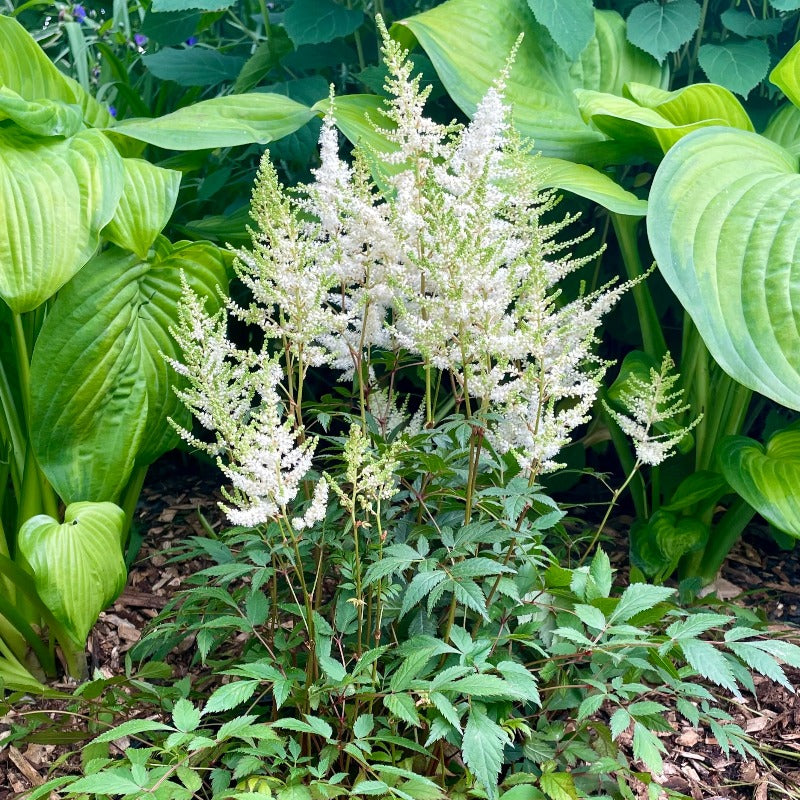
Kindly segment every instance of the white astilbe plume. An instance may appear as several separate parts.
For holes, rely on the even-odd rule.
[[[181,437],[192,445],[214,456],[231,485],[223,494],[227,502],[221,505],[232,524],[252,527],[286,515],[286,508],[296,497],[301,481],[309,470],[316,445],[316,439],[301,440],[301,432],[289,420],[282,420],[282,404],[277,390],[284,374],[276,360],[265,355],[236,349],[227,339],[225,309],[212,316],[206,312],[204,302],[189,287],[183,279],[183,299],[179,306],[179,324],[171,331],[183,353],[183,364],[170,359],[171,366],[185,379],[186,388],[177,391],[177,395],[204,428],[212,434],[214,442],[203,441],[181,426],[171,421]],[[315,522],[320,517],[319,505],[325,500],[316,496],[309,513]]]
[[[674,421],[690,408],[682,402],[683,389],[672,390],[680,377],[674,370],[674,364],[668,352],[664,357],[659,370],[651,368],[648,379],[643,379],[634,374],[629,376],[620,398],[620,403],[628,409],[629,415],[618,412],[604,402],[606,408],[621,428],[633,441],[638,462],[655,467],[673,454],[675,448],[702,419],[702,414],[684,427]]]

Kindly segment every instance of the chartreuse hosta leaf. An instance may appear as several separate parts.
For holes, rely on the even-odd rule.
[[[115,215],[103,232],[104,237],[124,248],[132,251],[142,258],[146,257],[151,246],[170,218],[177,198],[181,177],[180,172],[158,167],[144,160],[123,158],[124,176],[123,189]]]
[[[589,166],[551,157],[539,156],[538,163],[541,168],[542,188],[555,188],[568,191],[593,201],[616,213],[632,216],[645,216],[647,203],[621,187],[603,173]],[[387,121],[378,112],[383,106],[382,98],[372,95],[350,95],[335,98],[335,116],[337,126],[353,144],[366,144],[370,151],[387,152],[392,145],[370,124],[369,120],[384,127]],[[328,100],[317,102],[313,108],[323,114],[328,109]]]
[[[69,139],[33,137],[14,127],[2,127],[0,133],[0,218],[4,221],[0,228],[0,295],[17,314],[34,309],[58,291],[87,261],[97,249],[101,231],[113,218],[122,190],[123,172],[122,159],[107,138],[97,130],[84,130]]]
[[[59,71],[23,26],[12,17],[0,15],[0,85],[28,101],[43,103],[54,101],[69,105],[77,105],[81,110],[84,121],[91,126],[103,126],[113,122],[113,118],[106,109],[81,88],[79,84]],[[48,135],[55,135],[61,131],[53,130]]]
[[[61,101],[44,99],[37,101],[26,100],[6,86],[0,85],[0,120],[8,118],[29,133],[44,136],[70,136],[78,132],[83,123],[83,113],[78,105],[65,103]]]
[[[134,119],[122,121],[108,130],[127,137],[167,149],[178,150],[196,150],[235,146],[250,143],[266,144],[293,132],[305,124],[314,116],[314,112],[306,106],[283,95],[268,93],[249,93],[213,98],[185,107],[164,116],[150,119]]]
[[[744,436],[728,437],[721,442],[718,453],[720,467],[729,484],[760,514],[778,529],[800,539],[800,434],[800,425],[795,424],[771,436],[766,446]]]
[[[685,135],[698,128],[722,125],[753,131],[752,122],[739,101],[729,90],[714,84],[694,84],[675,91],[669,92],[658,87],[632,82],[623,87],[623,97],[578,88],[575,92],[583,117],[611,138],[630,143],[656,160]]]
[[[125,586],[126,572],[122,551],[122,541],[125,515],[121,508],[109,502],[80,502],[67,505],[63,524],[46,515],[35,516],[22,525],[17,538],[19,550],[32,570],[38,594],[57,620],[62,623],[77,643],[82,645],[101,611],[115,599]]]
[[[796,246],[800,229],[800,180],[797,157],[765,138],[749,132],[719,128],[708,128],[690,133],[667,153],[657,172],[651,189],[647,226],[651,247],[664,277],[693,320],[708,349],[723,369],[739,382],[791,408],[800,409],[800,338],[798,332],[800,309],[800,255]]]
[[[771,118],[763,133],[765,137],[782,146],[794,155],[800,155],[800,109],[790,103],[785,103]]]
[[[471,116],[488,89],[497,79],[520,33],[525,33],[508,81],[507,97],[514,110],[513,124],[546,155],[581,161],[608,160],[619,147],[608,143],[604,135],[586,124],[580,115],[572,89],[582,87],[600,91],[620,91],[623,83],[630,80],[660,84],[663,73],[655,61],[626,42],[624,21],[614,12],[597,12],[595,35],[578,61],[571,63],[543,27],[537,23],[525,0],[497,0],[488,14],[484,0],[450,0],[423,13],[398,22],[392,29],[392,34],[409,46],[416,39],[426,52],[450,96],[467,115]]]
[[[800,62],[800,43],[798,41],[778,63],[771,72],[769,77],[770,81],[778,87],[795,106],[800,106]]]
[[[113,247],[91,260],[59,294],[38,336],[31,363],[32,406],[31,441],[46,477],[65,501],[117,499],[136,463],[146,465],[175,444],[175,435],[167,422],[167,416],[186,422],[186,413],[172,391],[173,378],[162,356],[180,357],[168,330],[176,321],[181,271],[197,293],[208,298],[211,309],[218,304],[216,287],[226,288],[226,274],[219,250],[208,243],[180,243],[173,246],[161,238],[149,260]]]

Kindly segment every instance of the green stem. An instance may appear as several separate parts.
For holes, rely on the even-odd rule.
[[[680,566],[681,578],[699,577],[705,585],[711,583],[716,577],[725,559],[756,512],[744,499],[737,497],[719,522],[713,528],[707,545],[704,551],[686,556]]]
[[[636,460],[630,447],[629,440],[614,421],[604,406],[600,405],[599,413],[609,432],[624,474],[629,474],[633,471]],[[647,503],[644,485],[639,482],[630,484],[630,491],[637,517],[644,520],[647,516]]]
[[[650,292],[641,279],[631,288],[638,315],[644,351],[659,363],[667,350],[666,343]],[[640,257],[637,236],[640,218],[615,213],[611,213],[611,219],[617,238],[624,265],[629,279],[634,280],[640,279],[645,273]]]
[[[700,19],[695,38],[693,56],[689,65],[687,77],[687,83],[690,84],[693,82],[693,78],[699,56],[699,50],[702,42],[703,32],[709,4],[709,0],[703,0],[701,10]]]
[[[123,532],[123,539],[127,540],[133,521],[135,511],[145,478],[147,474],[148,466],[139,466],[135,467],[126,487],[121,503],[121,507],[125,514],[125,520]]]

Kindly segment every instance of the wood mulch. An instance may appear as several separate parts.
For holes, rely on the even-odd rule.
[[[137,641],[146,623],[155,617],[181,585],[185,577],[203,567],[200,562],[170,563],[164,552],[185,537],[206,535],[198,510],[218,529],[222,522],[216,507],[217,475],[178,454],[164,459],[152,469],[137,512],[137,523],[147,535],[130,574],[128,586],[112,607],[101,615],[89,641],[90,668],[109,678],[123,673],[125,655]],[[696,800],[774,800],[781,798],[800,800],[800,699],[779,686],[758,678],[756,696],[731,705],[728,709],[764,754],[764,762],[723,754],[709,730],[695,729],[673,717],[674,732],[661,736],[667,751],[661,784]],[[738,546],[727,563],[717,587],[719,594],[749,607],[763,609],[776,625],[800,625],[800,558],[797,551],[781,552],[757,530]],[[0,717],[0,800],[9,800],[48,779],[57,760],[61,770],[79,765],[80,740],[71,746],[19,741],[12,745],[3,744],[20,713],[57,707],[57,702],[34,702]],[[176,680],[190,671],[194,642],[187,638],[169,658]],[[800,687],[800,670],[786,670],[793,684]],[[647,798],[646,786],[632,787],[642,800]],[[624,547],[612,548],[621,564],[624,560]],[[627,520],[619,518],[617,528],[624,530]],[[69,692],[73,687],[63,684],[59,687]],[[623,735],[622,745],[630,748]]]

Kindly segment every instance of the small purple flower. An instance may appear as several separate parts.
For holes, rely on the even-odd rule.
[[[72,15],[74,19],[80,23],[84,21],[87,15],[86,9],[80,4],[75,4],[72,10]]]
[[[193,47],[198,42],[198,38],[196,36],[192,36],[187,39],[185,43],[187,47]]]
[[[134,40],[135,44],[139,47],[144,47],[148,41],[148,37],[142,34],[138,33],[134,35]]]
[[[116,118],[117,114],[117,110],[115,106],[111,105],[107,108],[109,113],[112,117]]]

